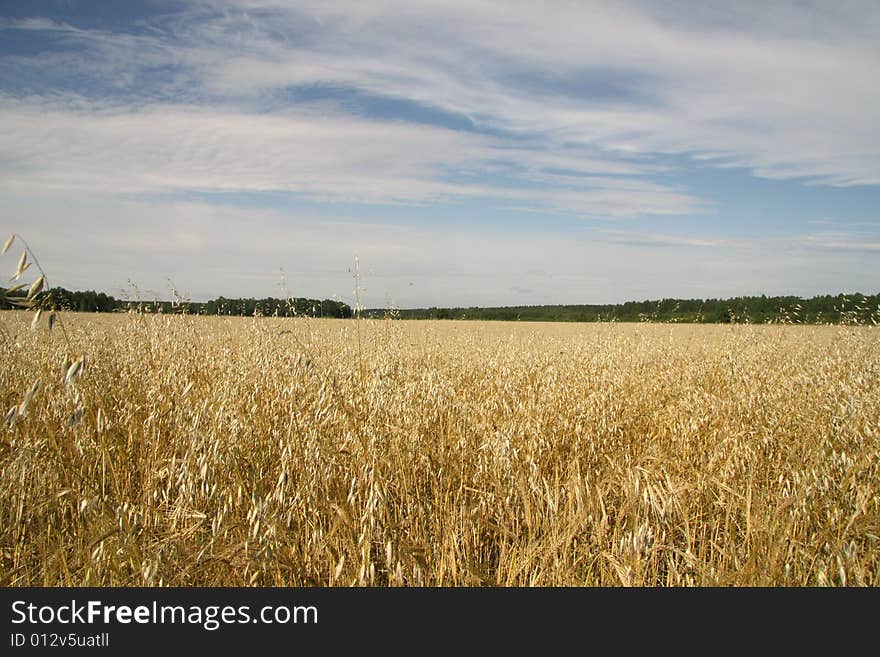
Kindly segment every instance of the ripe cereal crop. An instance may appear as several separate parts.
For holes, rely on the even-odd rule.
[[[711,586],[880,585],[880,335],[872,326],[587,324],[205,317],[181,315],[59,313],[66,339],[23,312],[4,312],[0,388],[6,416],[0,435],[0,568],[3,586],[351,586]]]

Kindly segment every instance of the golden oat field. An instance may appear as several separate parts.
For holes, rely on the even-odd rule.
[[[479,322],[246,318],[146,315],[61,315],[51,335],[42,324],[31,330],[31,313],[0,313],[0,392],[6,419],[0,433],[0,570],[3,585],[557,586],[880,585],[880,330],[864,326],[483,323]]]

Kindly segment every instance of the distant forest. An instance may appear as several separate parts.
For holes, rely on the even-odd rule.
[[[287,299],[267,298],[260,299],[248,298],[229,299],[222,297],[205,302],[118,299],[105,293],[93,291],[72,291],[57,287],[44,292],[40,299],[40,307],[83,312],[124,312],[132,309],[148,313],[250,316],[256,315],[289,317],[296,316],[347,318],[352,317],[352,309],[341,301],[300,298]],[[16,306],[7,302],[0,307],[11,308]],[[0,299],[6,299],[6,294],[0,294]],[[9,297],[14,300],[17,295],[13,294]],[[6,292],[1,287],[0,292]]]
[[[589,322],[606,321],[633,322],[730,323],[870,323],[880,321],[880,294],[866,296],[860,293],[846,295],[825,295],[806,299],[793,296],[776,297],[750,296],[725,299],[672,299],[633,301],[620,304],[594,305],[563,305],[451,308],[436,308],[389,310],[372,309],[364,312],[364,316],[377,317],[393,316],[402,319],[466,319],[479,320]]]
[[[752,296],[723,299],[663,299],[600,305],[558,305],[454,308],[388,309],[366,309],[361,314],[365,318],[586,322],[610,321],[629,322],[735,323],[853,323],[866,324],[880,322],[880,294],[870,295],[855,293],[818,296],[807,299],[793,296],[774,297]],[[41,306],[83,312],[123,312],[132,309],[148,313],[242,316],[296,316],[350,318],[355,314],[349,305],[337,300],[220,297],[206,302],[117,299],[100,291],[72,291],[61,288],[52,288],[41,295]],[[1,308],[16,307],[6,301],[0,303]],[[8,296],[13,300],[24,292]]]

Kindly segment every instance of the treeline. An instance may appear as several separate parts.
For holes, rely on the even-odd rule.
[[[429,308],[393,310],[372,309],[364,312],[365,316],[376,317],[394,316],[403,319],[458,319],[514,321],[596,322],[601,321],[638,322],[726,323],[866,323],[880,321],[880,294],[867,296],[860,293],[846,295],[824,295],[806,299],[794,296],[752,296],[723,299],[665,299],[602,305],[560,305],[453,308]]]
[[[230,315],[251,316],[255,315],[287,317],[299,316],[343,318],[352,318],[352,310],[350,306],[340,301],[334,300],[322,300],[302,298],[282,299],[268,297],[261,299],[248,298],[244,299],[228,299],[222,296],[202,304],[189,304],[199,308],[193,312],[209,315]]]
[[[253,316],[257,315],[286,317],[297,316],[345,318],[352,317],[352,310],[347,304],[334,300],[322,300],[302,298],[287,299],[269,298],[258,299],[250,298],[229,298],[221,297],[205,302],[117,299],[104,293],[91,290],[83,291],[73,291],[55,287],[43,293],[39,300],[40,307],[83,312],[125,312],[132,310],[148,313]],[[15,308],[14,304],[7,300],[7,295],[1,294],[0,308]],[[24,293],[12,293],[8,298],[14,300]]]
[[[804,298],[793,296],[752,296],[723,299],[666,299],[598,305],[558,305],[454,308],[388,309],[363,310],[363,317],[374,318],[528,321],[591,322],[605,321],[634,322],[729,323],[848,323],[859,324],[880,323],[880,294],[870,295],[855,293]],[[56,287],[42,293],[39,300],[42,307],[83,312],[125,312],[132,310],[149,313],[208,315],[350,318],[354,315],[349,305],[337,300],[219,297],[206,302],[119,299],[94,290],[74,291]],[[0,309],[15,308],[14,300],[27,294],[23,289],[7,295],[6,288],[0,287]]]

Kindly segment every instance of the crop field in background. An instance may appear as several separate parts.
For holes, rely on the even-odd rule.
[[[31,312],[0,313],[1,411],[17,407],[0,430],[0,575],[3,585],[453,586],[570,585],[880,585],[880,330],[863,326],[608,324],[555,324],[60,314],[62,332],[30,327]],[[82,355],[85,364],[71,377],[69,364]]]

